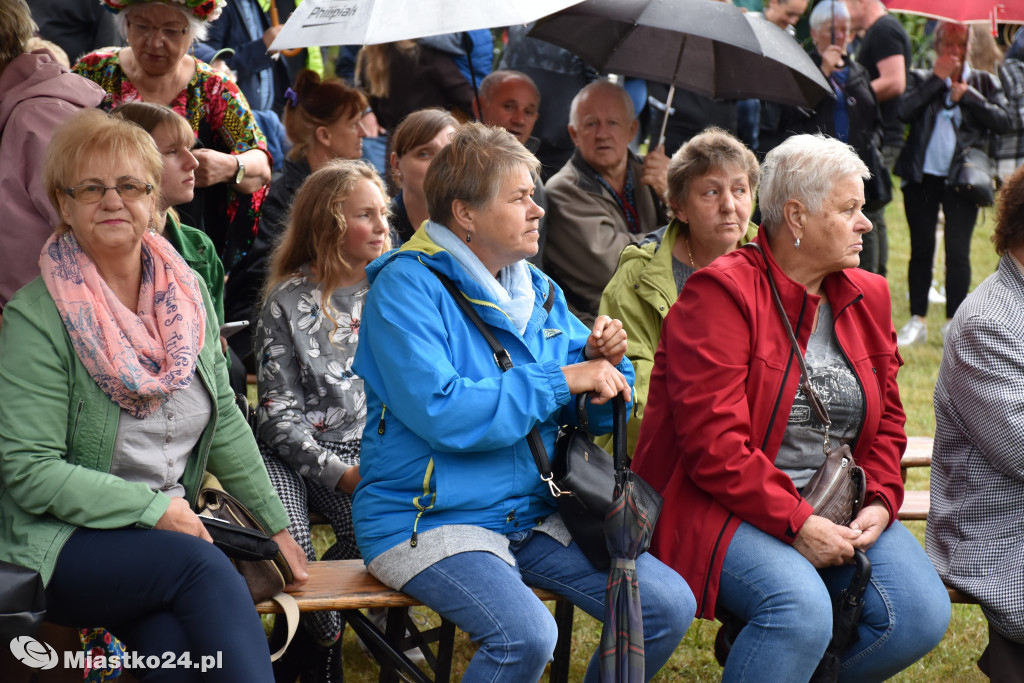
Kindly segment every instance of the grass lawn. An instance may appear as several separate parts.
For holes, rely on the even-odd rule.
[[[893,680],[902,682],[947,681],[987,681],[974,665],[987,641],[987,626],[978,606],[954,605],[952,622],[944,640],[932,653]],[[911,435],[934,435],[932,395],[942,353],[939,327],[945,319],[944,305],[933,305],[928,316],[929,340],[925,345],[908,349],[902,354],[906,363],[899,375],[902,396],[907,415],[907,433]],[[713,658],[712,647],[718,624],[696,620],[674,655],[655,681],[714,681],[720,678],[721,670]],[[898,191],[886,214],[890,242],[889,273],[895,326],[899,328],[909,317],[906,276],[909,253],[909,239],[901,196]],[[577,609],[574,632],[571,680],[582,680],[587,661],[600,637],[601,624]],[[988,209],[980,217],[972,245],[973,285],[977,285],[994,270],[998,260],[989,240],[994,220],[994,210]],[[344,645],[346,680],[352,683],[377,681],[378,669],[371,659],[359,650],[351,629],[346,629]],[[457,632],[454,669],[456,679],[462,674],[475,648],[463,632]],[[928,470],[920,469],[910,473],[908,489],[928,489]],[[318,526],[316,534],[321,550],[333,541],[330,530]],[[911,522],[907,525],[924,544],[924,522]]]

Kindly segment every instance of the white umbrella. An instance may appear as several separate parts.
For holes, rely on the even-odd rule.
[[[436,35],[528,23],[577,3],[582,0],[304,0],[291,15],[269,49],[276,50],[323,45],[369,45]]]

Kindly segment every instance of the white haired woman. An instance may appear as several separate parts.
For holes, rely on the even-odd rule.
[[[892,676],[931,650],[943,636],[950,614],[948,595],[921,546],[895,518],[903,497],[899,460],[905,447],[904,418],[896,378],[899,365],[886,280],[857,268],[869,222],[863,215],[865,166],[851,147],[822,135],[793,135],[767,155],[762,165],[759,199],[764,221],[754,247],[739,248],[693,274],[664,323],[633,468],[666,498],[651,550],[685,577],[698,599],[698,615],[708,619],[725,614],[746,623],[734,641],[722,680],[809,680],[831,639],[833,597],[851,581],[854,549],[864,550],[873,566],[856,642],[842,654],[842,676],[852,681],[876,681]],[[799,384],[801,373],[769,284],[771,274],[808,366],[811,384],[825,399],[831,423],[827,433],[833,445],[848,444],[867,475],[865,506],[847,528],[818,515],[800,492],[824,459],[822,444],[825,425],[815,417]]]

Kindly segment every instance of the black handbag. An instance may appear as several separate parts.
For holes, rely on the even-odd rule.
[[[990,206],[994,204],[995,192],[995,163],[985,149],[981,147],[969,147],[964,150],[962,162],[953,185],[953,189],[969,201],[980,207]]]
[[[45,618],[45,590],[39,572],[22,566],[4,561],[0,561],[0,637],[5,642],[20,636],[31,636],[35,634]]]
[[[615,499],[615,470],[626,469],[626,426],[627,418],[624,398],[619,395],[613,399],[613,443],[614,457],[593,442],[589,433],[589,424],[586,414],[586,394],[577,396],[577,417],[579,426],[566,425],[561,427],[556,441],[554,460],[550,465],[543,449],[532,452],[542,479],[548,481],[565,525],[581,550],[595,568],[605,570],[610,568],[611,559],[606,540],[605,521]],[[664,500],[648,483],[635,473],[631,473],[633,482],[632,496],[638,509],[654,529]]]
[[[592,442],[589,433],[585,407],[586,395],[578,395],[577,400],[578,427],[567,425],[560,428],[555,448],[555,463],[553,468],[536,426],[527,434],[527,441],[541,477],[555,498],[564,523],[582,552],[597,570],[610,569],[611,559],[605,537],[605,520],[615,498],[615,468],[626,469],[626,428],[627,418],[624,399],[618,395],[613,400],[613,442],[614,458]],[[513,367],[509,354],[473,308],[448,277],[430,268],[466,315],[480,331],[492,349],[495,361],[503,372]],[[635,473],[631,473],[633,481],[634,502],[653,528],[660,513],[662,498],[652,487]]]
[[[831,423],[826,408],[811,384],[805,361],[783,305],[768,263],[765,257],[766,272],[774,302],[784,325],[801,372],[800,386],[812,409],[825,428],[823,448],[825,460],[800,493],[814,509],[814,513],[840,525],[848,525],[862,509],[865,497],[866,481],[863,469],[856,465],[852,453],[847,445],[843,444],[837,447],[831,447],[827,431]],[[761,245],[751,241],[751,246],[761,252]]]

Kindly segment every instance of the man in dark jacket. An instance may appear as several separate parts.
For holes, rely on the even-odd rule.
[[[911,240],[909,284],[911,319],[899,332],[898,343],[902,346],[924,343],[928,337],[924,319],[927,313],[938,211],[940,203],[945,214],[946,306],[947,323],[942,326],[943,336],[950,320],[967,294],[971,278],[970,244],[979,206],[957,189],[957,178],[964,164],[965,150],[976,146],[990,154],[990,136],[1008,131],[1011,121],[1007,102],[997,78],[987,72],[972,70],[966,63],[968,28],[963,24],[941,23],[935,31],[936,60],[932,71],[912,70],[906,92],[898,103],[899,119],[911,125],[906,143],[896,164],[895,173],[903,179],[904,202]]]

